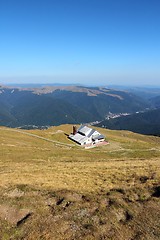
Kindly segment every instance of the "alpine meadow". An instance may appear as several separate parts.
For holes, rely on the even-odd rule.
[[[25,1],[17,0],[0,0],[0,7],[0,240],[160,240],[160,30],[160,0],[32,0]]]

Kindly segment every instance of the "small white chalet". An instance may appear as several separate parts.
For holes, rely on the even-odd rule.
[[[77,143],[81,145],[94,144],[101,142],[103,142],[105,139],[104,135],[101,134],[97,131],[93,129],[83,125],[81,126],[80,127],[80,128],[76,130],[76,128],[74,125],[73,130],[73,134],[69,135],[69,138]]]

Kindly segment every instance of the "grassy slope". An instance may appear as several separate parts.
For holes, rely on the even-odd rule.
[[[33,212],[33,216],[29,219],[22,226],[11,228],[11,225],[2,219],[0,226],[0,238],[3,239],[21,239],[73,239],[77,237],[81,239],[101,239],[103,231],[105,239],[129,239],[137,234],[148,239],[158,239],[160,232],[159,227],[155,227],[158,235],[153,235],[150,230],[157,220],[156,213],[147,226],[148,232],[144,233],[145,225],[145,219],[142,218],[143,225],[138,231],[138,223],[141,224],[138,213],[144,210],[143,204],[145,203],[146,209],[146,213],[150,217],[152,211],[158,212],[159,206],[159,198],[151,199],[154,189],[160,182],[160,138],[156,137],[140,135],[125,131],[113,131],[100,128],[100,132],[106,136],[111,144],[87,150],[86,150],[68,140],[65,134],[69,134],[71,130],[71,125],[63,125],[58,127],[53,127],[47,130],[43,130],[25,131],[25,132],[35,134],[62,143],[66,143],[66,145],[61,145],[12,131],[6,128],[0,128],[0,194],[1,192],[0,204],[7,204],[21,208],[30,208]],[[46,205],[46,201],[58,201],[58,199],[63,198],[62,205],[57,205],[54,203]],[[23,196],[13,195],[15,190],[22,193]],[[135,218],[131,221],[127,222],[128,216],[132,218],[132,214]],[[76,217],[78,209],[82,211],[78,218]],[[77,230],[70,229],[72,224]],[[121,216],[122,223],[116,216]],[[108,223],[104,222],[109,218]],[[139,237],[134,239],[144,239]],[[68,207],[69,202],[72,205]]]

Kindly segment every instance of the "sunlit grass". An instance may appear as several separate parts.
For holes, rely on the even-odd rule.
[[[145,174],[149,175],[152,172],[156,173],[157,179],[159,178],[160,143],[160,139],[155,137],[150,137],[123,131],[113,131],[102,129],[98,130],[104,134],[105,134],[110,144],[108,145],[87,150],[77,145],[69,146],[61,146],[44,140],[18,133],[2,129],[0,133],[0,184],[2,187],[11,185],[24,184],[32,185],[43,188],[62,189],[74,190],[84,192],[89,192],[98,191],[102,189],[109,189],[116,186],[121,186],[126,184],[128,178],[130,178],[129,185],[133,175],[139,176]],[[47,130],[39,131],[41,130],[29,131],[28,132],[64,143],[72,144],[65,134],[69,134],[73,127],[69,125],[64,125],[59,127],[53,127]]]

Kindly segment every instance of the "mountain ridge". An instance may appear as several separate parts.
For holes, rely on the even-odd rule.
[[[145,112],[138,113],[129,115],[127,116],[123,116],[107,120],[103,120],[103,121],[97,124],[97,126],[102,127],[102,126],[106,128],[117,130],[128,130],[139,133],[144,134],[155,135],[160,136],[160,108],[157,109],[149,110]]]
[[[125,91],[120,91],[112,89],[101,88],[95,87],[94,88],[75,86],[60,86],[56,87],[48,87],[28,89],[15,88],[7,87],[8,88],[0,87],[0,104],[5,106],[5,112],[3,106],[0,110],[0,124],[9,126],[14,127],[18,127],[25,124],[48,125],[57,125],[65,123],[82,123],[98,121],[102,120],[110,111],[117,113],[118,112],[134,112],[138,110],[142,110],[149,106],[143,99]],[[6,119],[8,116],[8,120]]]

